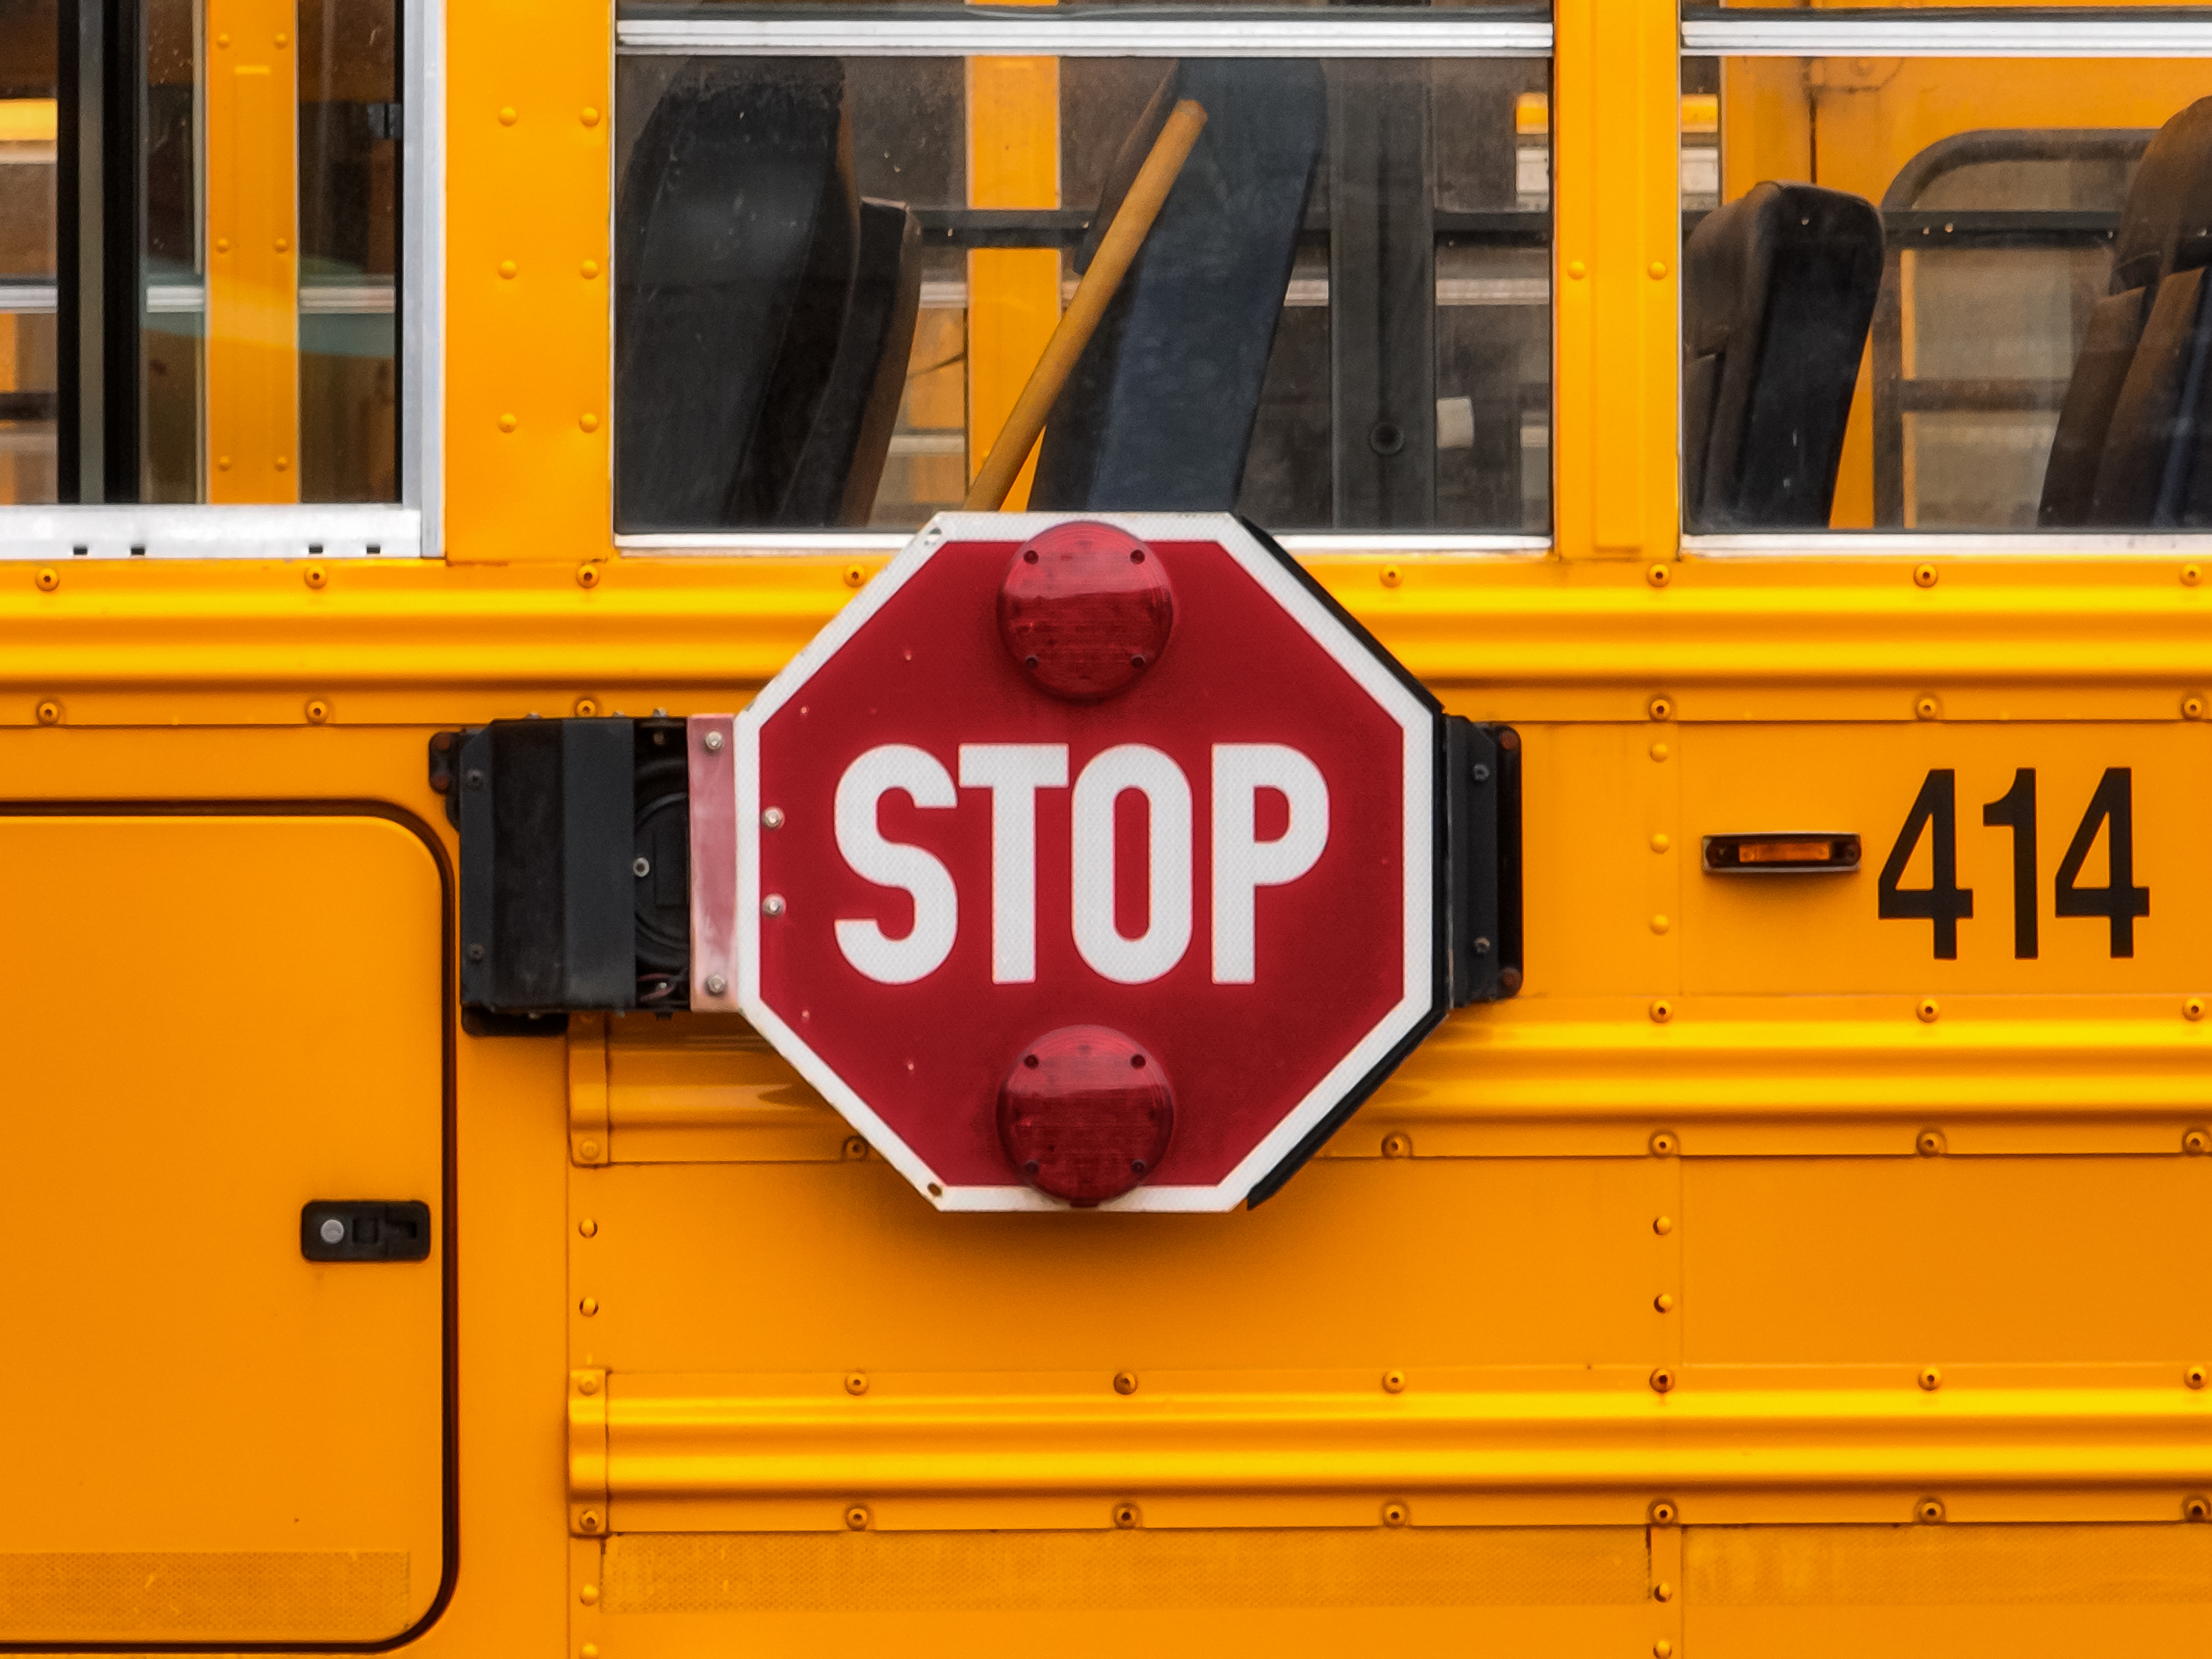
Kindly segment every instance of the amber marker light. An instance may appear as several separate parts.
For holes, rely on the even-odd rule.
[[[1861,842],[1856,834],[1792,832],[1707,836],[1703,838],[1703,868],[1710,874],[1775,874],[1834,872],[1856,870],[1861,860]]]

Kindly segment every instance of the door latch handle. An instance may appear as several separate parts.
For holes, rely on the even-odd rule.
[[[301,1249],[305,1259],[316,1261],[410,1261],[425,1260],[429,1251],[430,1218],[428,1206],[422,1201],[346,1201],[315,1200],[303,1206],[301,1218]]]

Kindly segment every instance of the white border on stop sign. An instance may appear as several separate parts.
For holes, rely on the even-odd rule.
[[[1433,1006],[1435,975],[1433,842],[1435,715],[1381,659],[1231,514],[1060,513],[1057,514],[939,514],[817,634],[736,719],[737,1002],[746,1019],[929,1201],[945,1211],[1058,1211],[1072,1207],[1025,1184],[957,1186],[945,1182],[763,998],[759,980],[761,790],[759,764],[760,730],[945,544],[981,541],[1017,544],[1057,523],[1106,522],[1147,542],[1207,541],[1220,544],[1401,727],[1403,733],[1403,983],[1399,1001],[1217,1186],[1143,1186],[1096,1207],[1113,1211],[1217,1212],[1233,1208],[1425,1021]]]

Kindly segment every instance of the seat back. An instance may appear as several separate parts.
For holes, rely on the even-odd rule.
[[[1690,237],[1684,255],[1684,433],[1686,523],[1693,530],[1825,528],[1829,522],[1848,416],[1882,271],[1881,216],[1864,198],[1810,185],[1769,181],[1707,216]]]
[[[2146,151],[2127,195],[2115,244],[2110,291],[2093,309],[2062,406],[2045,474],[2038,524],[2045,526],[2164,527],[2212,524],[2212,465],[2203,465],[2212,412],[2212,390],[2203,384],[2212,323],[2203,301],[2204,271],[2212,263],[2212,98],[2192,105],[2164,125]]]
[[[792,527],[867,525],[903,395],[917,319],[921,273],[921,222],[902,204],[863,198],[860,205],[859,250],[849,309],[818,409],[776,520]]]
[[[616,493],[618,523],[633,532],[773,525],[793,480],[833,370],[854,286],[860,219],[844,114],[843,70],[836,58],[725,59],[694,60],[678,73],[645,125],[628,163],[616,228],[617,315]]]
[[[1306,195],[1326,133],[1326,93],[1319,64],[1292,60],[1205,59],[1177,64],[1122,149],[1078,267],[1083,268],[1174,103],[1189,98],[1205,107],[1208,121],[1134,263],[1053,407],[1046,426],[1030,501],[1036,509],[1230,510],[1237,501],[1277,321],[1290,277]]]

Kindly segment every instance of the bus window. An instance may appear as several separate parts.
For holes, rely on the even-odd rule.
[[[1756,51],[1685,59],[1684,87],[1714,86],[1718,98],[1719,205],[1683,213],[1685,526],[1705,533],[1834,530],[1985,532],[2174,530],[2212,526],[2212,456],[2196,484],[2197,414],[2188,364],[2204,349],[2194,301],[2196,253],[2174,247],[2172,227],[2212,189],[2211,64],[2119,57],[2092,18],[2039,22],[2045,58],[1968,58],[1926,55],[1917,28],[1935,10],[1830,21],[1808,12],[1686,25],[1692,46],[1741,41]],[[1816,28],[1833,55],[1781,55],[1786,33]],[[2153,335],[2147,319],[2163,305],[2167,326]]]
[[[10,0],[0,6],[0,504],[52,502],[56,495],[57,337],[54,306],[57,88],[56,8]]]
[[[631,534],[915,526],[945,507],[1240,510],[1270,529],[1543,534],[1550,525],[1548,67],[1540,58],[1247,59],[1143,54],[1140,22],[1127,56],[694,57],[638,51],[629,32],[618,73],[615,266],[617,527]],[[1203,112],[1197,135],[1148,205],[1137,183],[1183,106]],[[1043,392],[1042,439],[1012,454],[1032,377]],[[1109,233],[1143,212],[1133,258],[1116,267]],[[1092,327],[1079,293],[1120,272]],[[978,501],[995,448],[1006,481],[996,501]]]

